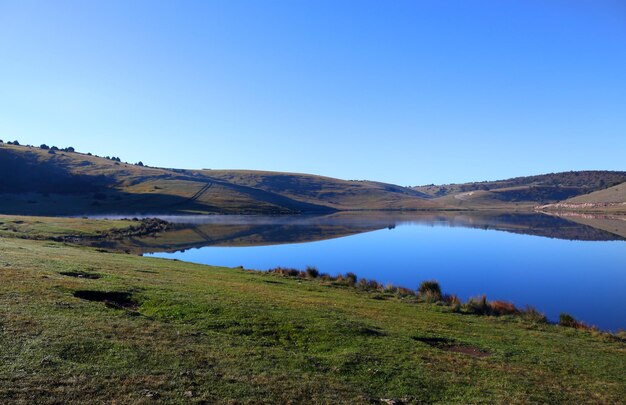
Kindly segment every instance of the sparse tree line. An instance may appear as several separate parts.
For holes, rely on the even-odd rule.
[[[56,146],[49,146],[45,144],[41,144],[38,149],[47,150],[49,154],[56,154],[57,152],[61,152],[76,153],[75,148],[71,146],[64,148],[60,148]],[[91,153],[86,153],[87,156],[92,156],[114,161],[114,162],[119,163],[132,164],[127,162],[122,162],[121,158],[113,156],[103,156],[94,155]],[[25,146],[31,148],[36,148],[32,145],[21,145],[18,140],[5,142],[5,143],[9,145],[20,146]],[[141,167],[147,166],[141,161],[134,164]],[[4,143],[3,139],[0,139],[0,144]]]

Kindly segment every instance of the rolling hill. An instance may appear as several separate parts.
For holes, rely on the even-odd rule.
[[[579,212],[597,212],[613,214],[622,214],[626,213],[626,182],[612,187],[582,195],[556,203],[544,205],[540,207],[542,210],[551,211]]]
[[[566,172],[514,178],[505,180],[442,185],[430,185],[413,187],[414,190],[427,195],[442,206],[472,209],[487,208],[531,208],[538,205],[554,203],[612,187],[626,181],[626,171],[579,171],[577,172]]]
[[[339,210],[414,210],[435,208],[436,204],[411,189],[388,184],[372,182],[354,182],[312,175],[243,171],[199,171],[148,167],[121,162],[118,158],[104,158],[76,152],[2,143],[0,147],[0,172],[7,173],[0,178],[0,214],[79,215],[95,213],[213,213],[278,214],[331,212]]]
[[[612,187],[576,197],[567,200],[566,202],[573,203],[622,203],[626,202],[626,182],[625,182]]]
[[[408,211],[423,210],[478,210],[482,209],[531,210],[537,206],[566,201],[576,204],[592,201],[616,203],[626,201],[624,196],[626,172],[600,171],[565,172],[487,182],[409,187],[371,181],[344,180],[308,174],[242,170],[190,170],[159,168],[122,162],[119,158],[105,158],[77,152],[73,150],[0,143],[0,213],[38,215],[80,215],[104,213],[135,214],[183,213],[196,214],[271,214],[326,213],[339,211],[378,210]]]
[[[383,209],[404,210],[411,210],[436,207],[434,203],[427,201],[428,196],[412,189],[395,185],[370,181],[341,180],[327,177],[305,174],[272,172],[245,170],[207,170],[199,172],[209,177],[226,181],[230,183],[279,194],[292,199],[309,203],[327,206],[337,210],[369,209],[376,210]]]

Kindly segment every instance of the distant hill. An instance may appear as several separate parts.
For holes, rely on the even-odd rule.
[[[292,199],[313,204],[327,206],[337,210],[366,209],[404,209],[409,210],[435,207],[434,203],[426,200],[428,196],[410,188],[384,183],[369,181],[351,181],[307,174],[272,172],[244,170],[210,170],[200,172],[205,176],[235,184],[280,194]]]
[[[573,203],[622,203],[626,202],[626,182],[611,187],[569,199],[564,202]]]
[[[608,188],[626,181],[626,171],[579,171],[577,172],[565,172],[514,178],[505,180],[442,185],[430,185],[413,187],[414,190],[428,196],[439,203],[449,207],[482,208],[517,207],[521,208],[544,204],[554,203]]]
[[[352,181],[307,174],[241,170],[187,170],[149,167],[142,164],[131,164],[114,157],[105,158],[77,152],[70,148],[63,150],[57,148],[25,146],[0,143],[0,213],[9,214],[44,215],[127,214],[192,213],[259,214],[327,213],[337,211],[366,210],[398,210],[529,209],[574,198],[624,201],[624,187],[616,186],[626,181],[626,172],[598,171],[569,172],[517,178],[499,181],[412,187],[406,187],[371,181]]]
[[[117,158],[103,158],[73,151],[0,143],[0,214],[78,215],[94,213],[247,213],[275,214],[329,212],[338,210],[411,209],[433,209],[437,205],[414,190],[389,184],[370,182],[355,182],[310,175],[244,171],[217,171],[156,168],[126,163]]]
[[[595,213],[618,214],[626,214],[626,182],[612,187],[571,198],[566,200],[555,203],[542,205],[538,208],[545,211],[572,212],[586,212]]]

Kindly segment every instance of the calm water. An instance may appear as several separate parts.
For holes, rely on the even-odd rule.
[[[436,216],[398,217],[381,215],[376,217],[357,216],[312,218],[258,217],[215,217],[200,219],[178,219],[178,222],[190,222],[195,234],[202,235],[202,241],[189,241],[188,246],[197,246],[186,251],[153,253],[154,256],[207,264],[264,270],[279,266],[304,269],[308,264],[330,274],[354,272],[360,277],[372,278],[381,282],[415,288],[421,280],[438,279],[445,292],[458,294],[462,299],[486,293],[488,298],[512,301],[518,306],[533,305],[554,321],[560,312],[567,312],[586,322],[608,330],[626,329],[626,242],[617,235],[584,225],[542,215],[500,216]],[[178,249],[179,245],[170,245],[166,250]]]

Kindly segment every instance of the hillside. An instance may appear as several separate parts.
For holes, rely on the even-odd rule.
[[[504,207],[515,208],[530,208],[536,205],[554,203],[608,188],[626,181],[626,171],[580,171],[578,172],[566,172],[514,178],[505,180],[442,185],[430,185],[413,187],[413,190],[429,196],[435,201],[444,206],[474,209],[479,208],[500,208]]]
[[[265,179],[261,181],[238,181],[241,176],[239,171],[200,171],[156,168],[130,164],[119,161],[71,151],[52,150],[35,147],[0,144],[0,172],[10,174],[0,177],[0,213],[11,214],[63,215],[97,213],[227,213],[263,213],[276,214],[330,212],[337,210],[388,209],[432,209],[436,204],[420,197],[420,193],[398,186],[369,182],[353,182],[311,175],[294,175],[290,174],[245,172],[251,177]],[[301,190],[281,186],[286,181],[300,182]]]
[[[615,186],[605,189],[586,194],[572,198],[557,203],[542,205],[539,209],[547,211],[582,212],[616,214],[626,214],[626,183],[622,183]]]
[[[199,172],[209,177],[235,184],[280,194],[294,200],[331,207],[338,210],[365,209],[402,209],[407,210],[434,207],[433,203],[425,200],[428,196],[412,189],[395,185],[370,181],[351,181],[306,174],[286,173],[244,170],[206,170]]]
[[[551,204],[587,194],[601,202],[623,198],[624,187],[615,186],[626,181],[626,172],[596,171],[570,172],[524,177],[498,181],[459,184],[406,187],[371,181],[352,181],[308,174],[239,170],[189,170],[158,168],[125,163],[118,158],[104,158],[76,152],[71,148],[64,150],[0,143],[0,172],[4,174],[0,179],[0,213],[38,215],[79,215],[103,213],[117,213],[130,215],[167,213],[174,214],[285,214],[367,210],[476,210],[485,209],[530,210],[539,205]],[[598,195],[588,194],[607,189]]]
[[[626,202],[626,182],[625,182],[612,187],[576,197],[567,200],[564,202],[573,203],[622,203]]]

